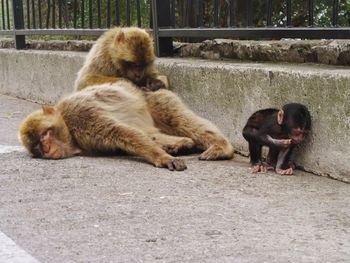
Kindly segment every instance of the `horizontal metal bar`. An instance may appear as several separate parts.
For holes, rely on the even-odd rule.
[[[17,30],[0,30],[0,35],[79,35],[94,36],[98,36],[102,34],[107,31],[109,30],[107,29],[22,29],[24,30],[19,29]],[[147,29],[146,31],[150,33],[151,35],[152,31],[152,30]]]
[[[25,30],[14,30],[14,35],[81,35],[94,36],[98,36],[102,34],[109,29],[33,29],[27,30],[29,29]]]
[[[12,30],[0,30],[0,35],[14,35],[14,31]]]
[[[350,27],[338,28],[303,28],[297,27],[299,28],[215,28],[211,29],[197,28],[171,29],[159,28],[159,37],[198,37],[221,38],[226,38],[237,37],[254,39],[262,37],[271,38],[304,38],[311,39],[320,38],[331,39],[350,38]]]
[[[255,39],[260,37],[273,38],[305,38],[309,39],[322,38],[329,39],[350,38],[350,27],[346,27],[342,28],[217,28],[211,29],[197,28],[175,29],[169,29],[159,28],[159,37],[203,37],[203,36],[211,38],[225,38],[238,37]],[[22,29],[16,30],[0,30],[0,35],[79,35],[98,36],[109,29]],[[147,31],[152,32],[152,29]]]

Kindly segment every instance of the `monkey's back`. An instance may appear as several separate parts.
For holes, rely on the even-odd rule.
[[[246,124],[246,127],[249,127],[259,129],[266,121],[270,121],[270,119],[272,115],[276,115],[277,117],[278,109],[272,108],[267,108],[269,109],[264,109],[257,111],[250,116]]]
[[[86,150],[94,151],[96,146],[96,139],[103,130],[116,125],[122,125],[136,129],[142,129],[146,131],[151,131],[155,130],[152,117],[148,111],[146,102],[140,90],[130,83],[122,81],[114,84],[106,84],[93,86],[72,94],[61,101],[57,106],[72,135],[80,146]]]

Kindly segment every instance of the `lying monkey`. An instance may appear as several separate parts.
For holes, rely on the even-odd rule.
[[[175,154],[184,149],[190,149],[196,146],[206,150],[199,158],[204,160],[227,159],[233,157],[233,149],[231,145],[221,134],[214,125],[208,121],[197,116],[184,105],[177,96],[168,90],[162,89],[155,92],[144,92],[128,81],[123,80],[113,84],[104,84],[92,86],[70,95],[62,100],[55,106],[44,106],[42,110],[32,113],[22,122],[19,132],[20,141],[33,156],[41,158],[56,159],[71,157],[75,155],[92,155],[98,153],[108,153],[120,150],[142,157],[157,167],[163,167],[173,170],[181,171],[186,169],[185,161],[169,154]],[[168,114],[172,108],[172,114]]]
[[[295,145],[301,143],[311,128],[311,117],[309,111],[304,105],[296,103],[291,103],[283,106],[282,110],[274,109],[268,109],[260,110],[251,115],[246,124],[243,130],[243,137],[249,142],[250,161],[253,167],[253,173],[265,173],[269,168],[273,168],[278,174],[285,175],[292,175],[293,173],[294,165],[290,162],[290,158]],[[267,159],[268,163],[268,167],[264,165],[261,160],[262,146],[269,146],[269,151]]]

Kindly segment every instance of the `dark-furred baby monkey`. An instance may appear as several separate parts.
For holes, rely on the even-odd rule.
[[[285,175],[292,175],[295,168],[293,164],[290,161],[291,154],[295,146],[303,141],[306,135],[311,128],[311,117],[308,109],[304,105],[296,103],[291,103],[283,106],[281,110],[271,108],[260,110],[251,115],[246,124],[243,130],[243,137],[249,142],[250,161],[253,167],[253,173],[264,173],[273,168],[278,174]],[[261,158],[262,146],[268,146],[269,150],[267,158],[267,166],[263,164]]]

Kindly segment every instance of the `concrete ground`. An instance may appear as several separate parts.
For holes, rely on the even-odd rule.
[[[186,157],[188,168],[185,172],[171,172],[164,169],[158,169],[136,158],[126,157],[80,157],[56,161],[33,159],[22,150],[17,140],[17,130],[19,122],[26,114],[40,107],[35,104],[5,96],[0,96],[0,262],[197,262],[350,262],[350,185],[345,183],[297,171],[295,176],[283,177],[273,173],[252,175],[248,170],[248,159],[238,156],[233,161],[204,162],[198,161],[196,156]]]

